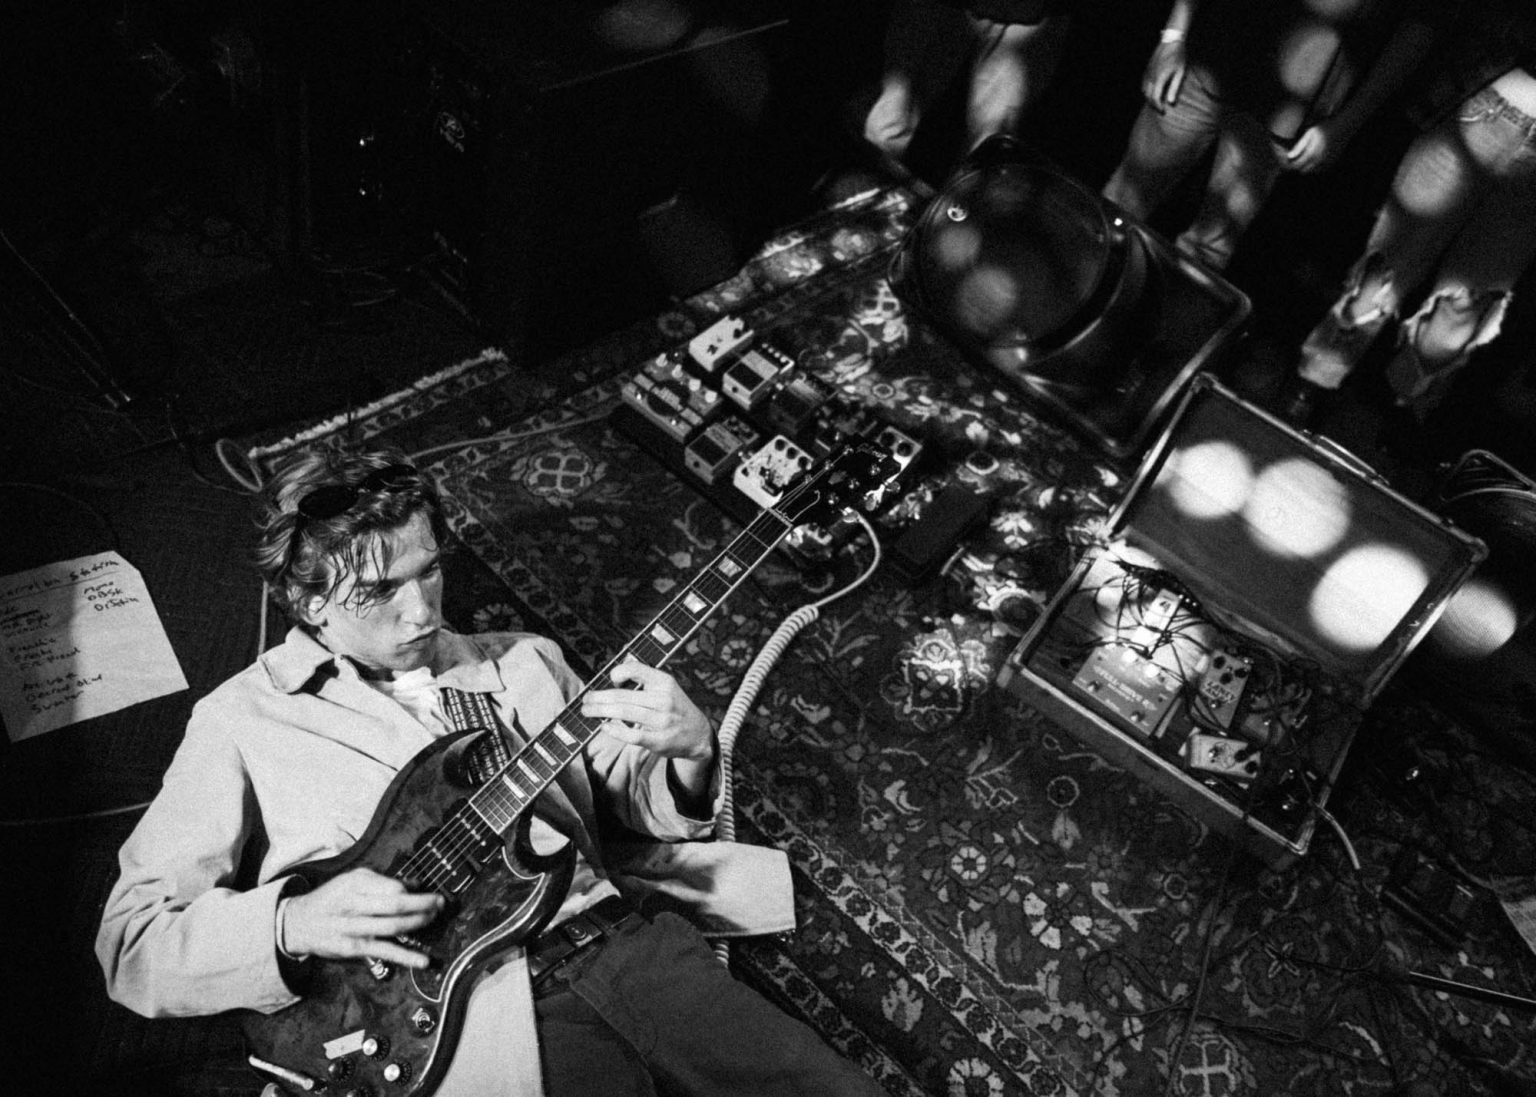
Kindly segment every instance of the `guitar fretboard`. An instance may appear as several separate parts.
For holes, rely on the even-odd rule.
[[[589,690],[615,687],[610,670],[631,658],[656,668],[664,664],[790,531],[794,524],[773,509],[766,509],[681,591],[627,647],[605,665],[549,726],[532,739],[470,798],[466,807],[500,835],[506,831],[596,734],[603,722],[581,715],[581,700]]]

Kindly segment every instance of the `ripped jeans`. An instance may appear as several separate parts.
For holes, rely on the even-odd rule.
[[[1304,342],[1298,372],[1303,380],[1327,389],[1337,389],[1356,366],[1380,331],[1401,316],[1404,302],[1427,286],[1420,306],[1398,327],[1398,348],[1386,374],[1397,402],[1423,414],[1444,396],[1448,379],[1467,362],[1474,349],[1496,338],[1512,296],[1512,288],[1536,252],[1536,120],[1513,107],[1489,87],[1469,97],[1453,115],[1418,137],[1406,151],[1362,255],[1351,271],[1342,295]]]

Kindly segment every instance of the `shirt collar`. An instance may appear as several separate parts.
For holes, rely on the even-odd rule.
[[[339,657],[302,628],[295,626],[290,629],[283,643],[261,655],[260,660],[274,688],[286,694],[296,693],[307,685],[321,672],[328,669],[351,676],[357,676],[356,666],[349,658]],[[471,692],[501,692],[504,687],[500,671],[496,663],[474,639],[443,629],[440,635],[433,670],[439,684]]]

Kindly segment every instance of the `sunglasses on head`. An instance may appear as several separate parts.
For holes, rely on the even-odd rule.
[[[406,464],[393,464],[370,473],[353,485],[332,484],[317,488],[305,494],[299,501],[296,510],[301,520],[294,530],[295,536],[306,521],[323,521],[337,517],[349,511],[364,495],[390,491],[419,482],[418,472],[413,466]]]

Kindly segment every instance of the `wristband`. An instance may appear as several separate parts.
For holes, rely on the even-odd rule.
[[[1165,28],[1160,32],[1159,41],[1162,44],[1166,44],[1184,42],[1186,35],[1186,31],[1174,28]]]

